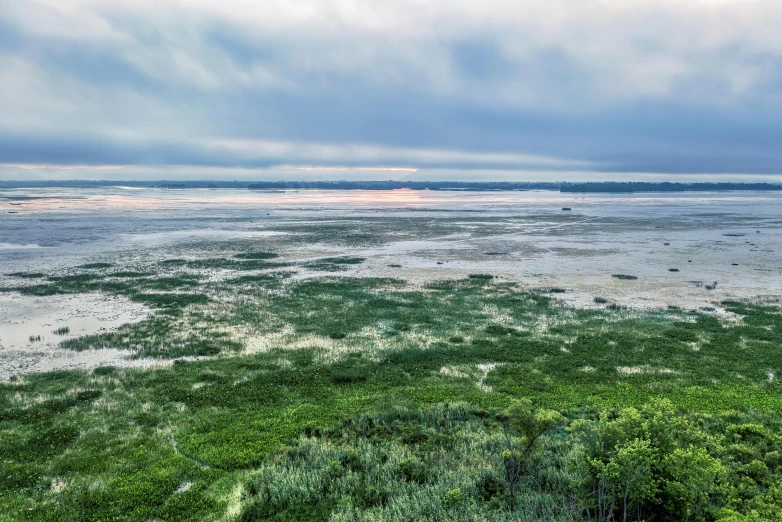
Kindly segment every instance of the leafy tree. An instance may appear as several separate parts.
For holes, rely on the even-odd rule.
[[[506,449],[503,452],[503,457],[511,511],[515,509],[515,495],[524,477],[536,478],[532,472],[532,462],[535,455],[541,448],[541,437],[548,431],[564,422],[564,418],[558,412],[551,410],[536,410],[529,399],[516,400],[503,412],[497,415],[497,419],[502,425]]]
[[[710,447],[717,448],[716,442],[690,422],[677,414],[668,400],[657,400],[639,410],[628,408],[614,415],[604,411],[597,420],[585,420],[574,422],[570,430],[580,441],[573,467],[581,500],[588,517],[603,522],[633,517],[638,520],[702,520],[710,501],[725,473],[723,465],[706,450]]]

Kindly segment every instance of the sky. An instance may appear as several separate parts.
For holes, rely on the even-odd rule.
[[[647,180],[782,180],[782,2],[776,0],[297,0],[0,0],[0,179],[262,179]]]

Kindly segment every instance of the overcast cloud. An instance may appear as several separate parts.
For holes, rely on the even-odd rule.
[[[323,177],[339,177],[340,170],[300,171],[299,167],[399,167],[469,179],[548,178],[578,172],[613,180],[646,173],[688,176],[704,174],[780,175],[782,169],[782,2],[775,0],[431,0],[297,1],[283,2],[224,0],[0,0],[0,165],[0,178],[19,179],[31,173],[63,177],[127,177],[154,172],[210,172],[216,177],[269,177],[277,173],[320,172]],[[391,171],[388,179],[413,171]]]

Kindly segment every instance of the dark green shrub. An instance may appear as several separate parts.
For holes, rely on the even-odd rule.
[[[336,384],[346,384],[359,383],[363,382],[367,380],[367,375],[358,369],[347,369],[334,374],[331,378],[332,382]]]
[[[495,475],[486,471],[476,484],[476,489],[480,498],[485,501],[488,501],[496,497],[500,497],[504,494],[506,487],[505,483]]]
[[[404,476],[406,480],[420,484],[425,484],[428,478],[429,470],[427,465],[419,460],[414,458],[410,458],[400,461],[398,466],[399,472]]]
[[[84,391],[77,392],[76,399],[79,402],[90,402],[102,396],[102,390],[86,390]]]

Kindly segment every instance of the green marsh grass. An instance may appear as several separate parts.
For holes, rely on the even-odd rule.
[[[304,263],[301,265],[313,271],[333,272],[346,271],[350,265],[357,265],[364,262],[366,258],[356,257],[332,257],[328,258],[322,258]]]
[[[231,509],[243,520],[401,519],[402,515],[460,520],[566,520],[575,518],[568,465],[572,443],[563,429],[546,435],[539,475],[550,488],[527,488],[523,509],[511,515],[503,488],[502,429],[493,417],[515,399],[529,397],[537,408],[556,410],[572,421],[668,398],[680,413],[745,449],[725,447],[728,499],[719,509],[770,514],[776,501],[770,485],[782,464],[765,455],[782,450],[773,434],[782,410],[782,395],[775,377],[782,372],[782,315],[778,306],[727,301],[720,305],[740,319],[727,325],[711,314],[676,309],[642,312],[623,308],[591,310],[567,307],[550,294],[497,283],[489,276],[439,281],[418,288],[398,279],[335,277],[295,280],[278,272],[238,275],[220,282],[189,272],[185,262],[164,267],[159,276],[121,279],[110,274],[63,274],[17,291],[47,294],[92,291],[124,295],[152,307],[149,318],[102,334],[64,340],[61,346],[75,350],[125,348],[139,357],[209,356],[209,360],[177,360],[167,367],[143,370],[102,367],[90,371],[58,371],[31,375],[0,385],[0,452],[1,512],[11,520],[219,520]],[[242,354],[245,340],[234,332],[271,340],[261,353]],[[757,423],[764,436],[747,435],[738,443],[735,425]],[[478,371],[444,372],[443,368],[476,369],[491,362],[479,387]],[[267,261],[227,259],[231,264]]]
[[[247,252],[243,253],[235,254],[234,258],[238,259],[247,260],[264,260],[273,259],[279,257],[279,254],[272,252]]]
[[[101,262],[98,262],[94,263],[90,263],[77,266],[77,268],[88,269],[101,269],[110,268],[114,265],[110,263]]]

